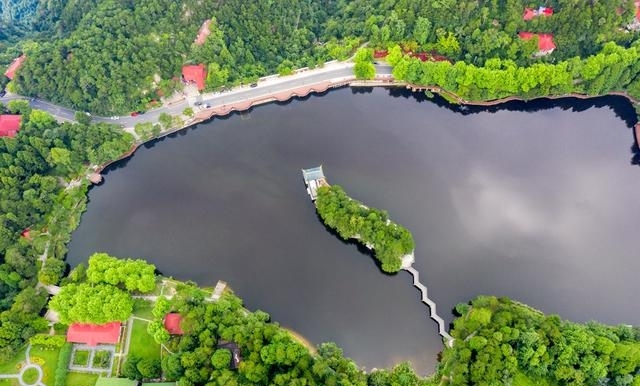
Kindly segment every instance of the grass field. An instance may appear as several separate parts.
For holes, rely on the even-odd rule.
[[[73,372],[69,372],[67,378],[66,382],[66,386],[94,386],[98,378],[98,374],[89,374]]]
[[[152,336],[147,333],[147,329],[148,323],[140,320],[134,320],[132,330],[131,339],[129,347],[129,356],[135,355],[141,358],[156,359],[160,359],[160,346],[155,341]]]
[[[88,365],[89,355],[89,351],[83,350],[76,350],[74,355],[73,358],[73,365],[82,366],[86,366]]]
[[[133,315],[142,318],[152,320],[153,316],[151,312],[153,308],[154,302],[146,301],[142,299],[135,299],[133,313]]]
[[[33,346],[30,352],[31,362],[40,364],[42,368],[44,373],[43,378],[43,382],[47,385],[53,385],[54,381],[54,376],[55,370],[57,366],[57,362],[60,349],[50,350],[45,350],[38,346]]]
[[[25,355],[26,347],[18,352],[10,362],[0,364],[0,374],[17,374],[22,366],[20,365],[25,362]]]

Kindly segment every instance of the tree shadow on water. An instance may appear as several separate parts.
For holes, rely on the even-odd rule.
[[[445,108],[453,112],[465,115],[476,114],[485,112],[494,113],[502,110],[533,113],[558,108],[564,111],[581,112],[593,108],[610,108],[618,118],[624,121],[627,127],[632,128],[637,121],[637,116],[634,108],[630,101],[624,97],[615,95],[596,97],[585,99],[573,97],[567,97],[555,99],[545,98],[538,98],[527,101],[515,100],[491,106],[461,105],[451,103],[439,95],[434,93],[432,97],[427,96],[425,92],[413,92],[408,89],[397,87],[391,87],[387,89],[390,96],[397,98],[413,99],[420,103],[428,101],[435,104],[439,107]]]
[[[324,227],[327,232],[343,244],[356,247],[357,251],[364,255],[366,255],[375,263],[379,270],[381,274],[391,277],[396,275],[398,273],[388,273],[382,270],[381,263],[375,258],[373,250],[366,247],[361,243],[354,239],[345,240],[333,229],[326,225],[316,210],[316,216],[318,220]]]

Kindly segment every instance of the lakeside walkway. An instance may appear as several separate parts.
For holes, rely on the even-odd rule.
[[[419,272],[412,266],[408,266],[410,267],[403,268],[412,275],[413,280],[413,284],[421,293],[421,300],[424,304],[428,306],[430,314],[429,317],[433,320],[438,324],[438,332],[440,336],[444,339],[445,343],[448,347],[453,347],[454,338],[447,332],[444,320],[437,314],[436,303],[428,297],[428,292],[427,287],[420,282]]]

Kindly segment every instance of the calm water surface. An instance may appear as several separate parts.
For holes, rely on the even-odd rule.
[[[445,319],[452,320],[451,307],[481,294],[505,295],[574,320],[640,324],[640,313],[634,299],[640,288],[636,275],[640,268],[637,250],[640,206],[640,167],[630,164],[633,110],[623,99],[609,98],[587,103],[569,99],[555,104],[512,104],[491,111],[469,110],[462,114],[442,105],[379,89],[367,94],[344,89],[284,105],[264,105],[247,114],[203,124],[139,150],[131,159],[111,169],[103,185],[90,191],[90,204],[70,244],[69,262],[75,265],[97,250],[118,256],[146,258],[165,274],[211,286],[221,279],[227,281],[250,308],[267,310],[275,320],[316,342],[335,341],[360,364],[372,369],[410,359],[421,373],[431,372],[441,346],[435,324],[429,320],[407,273],[384,276],[369,257],[330,234],[318,220],[303,186],[300,168],[323,164],[330,182],[344,186],[353,197],[388,211],[393,219],[411,229],[417,242],[416,265]]]

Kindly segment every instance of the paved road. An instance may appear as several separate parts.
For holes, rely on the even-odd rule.
[[[258,82],[256,87],[243,86],[237,87],[229,91],[221,93],[209,93],[196,97],[185,98],[173,104],[154,109],[135,117],[130,116],[116,117],[118,118],[93,116],[92,121],[97,122],[106,122],[121,125],[125,127],[133,127],[136,123],[147,122],[157,122],[159,115],[164,112],[173,115],[178,115],[187,107],[193,107],[195,112],[200,107],[195,106],[195,102],[202,102],[201,106],[208,105],[213,107],[249,99],[260,98],[286,90],[312,84],[320,83],[324,81],[345,77],[353,74],[353,63],[334,62],[326,65],[322,68],[304,71],[285,77],[269,77],[263,78]],[[37,98],[31,98],[30,103],[33,108],[45,111],[57,118],[63,120],[74,120],[75,110],[59,106]],[[376,71],[378,75],[391,75],[391,67],[387,65],[376,65]],[[25,99],[21,96],[9,93],[0,99],[0,102],[5,103],[13,99]]]

